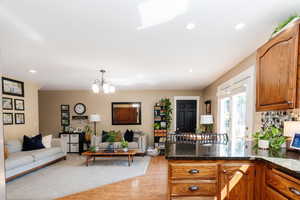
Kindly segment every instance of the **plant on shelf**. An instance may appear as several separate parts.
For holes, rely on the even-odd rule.
[[[159,130],[160,128],[160,123],[156,123],[158,122],[154,123],[153,127],[154,127],[155,130]]]
[[[128,141],[126,141],[125,142],[124,137],[121,142],[121,146],[124,152],[127,152],[128,150]]]
[[[287,19],[278,25],[275,29],[272,34],[272,36],[279,32],[287,25],[296,18],[299,18],[299,15],[295,14],[297,15],[293,15],[291,16]]]
[[[164,106],[165,116],[166,126],[167,130],[170,130],[172,119],[172,109],[171,104],[172,106],[171,102],[169,98],[164,98],[160,100],[160,104]]]
[[[282,130],[273,126],[271,126],[267,128],[261,132],[257,132],[253,134],[254,141],[255,141],[258,147],[258,148],[267,149],[270,147],[270,148],[275,149],[279,149],[285,145],[286,139],[288,138],[282,135]]]

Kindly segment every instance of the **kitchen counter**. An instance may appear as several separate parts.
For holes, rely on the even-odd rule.
[[[184,143],[166,144],[166,159],[171,160],[258,160],[266,162],[273,165],[280,170],[290,175],[300,179],[300,152],[288,151],[284,148],[276,151],[274,150],[261,150],[255,147],[253,143],[240,140],[236,140],[238,141],[230,142],[227,144],[212,144],[188,143],[190,144]]]

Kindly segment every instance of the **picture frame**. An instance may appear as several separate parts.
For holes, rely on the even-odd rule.
[[[69,109],[69,105],[65,104],[62,104],[61,107],[61,111],[69,111],[70,107]]]
[[[15,124],[25,124],[25,114],[23,113],[15,113]]]
[[[300,133],[295,133],[293,137],[292,142],[290,144],[290,148],[293,149],[300,150]]]
[[[3,125],[13,125],[13,113],[3,113]]]
[[[5,110],[13,110],[13,99],[11,98],[6,97],[2,97],[2,109]]]
[[[112,125],[141,125],[142,123],[142,118],[141,120],[142,113],[141,109],[142,105],[141,102],[112,102],[111,106],[112,118]]]
[[[23,99],[14,99],[14,106],[15,110],[20,111],[24,111],[25,110],[25,106],[24,101]]]
[[[6,95],[17,96],[24,97],[24,82],[8,78],[4,77],[2,77],[2,94]]]

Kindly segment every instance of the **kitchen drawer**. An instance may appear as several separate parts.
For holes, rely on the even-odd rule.
[[[170,188],[171,196],[215,196],[217,192],[217,186],[216,181],[211,181],[186,180],[182,181],[175,181],[170,184]]]
[[[78,153],[79,151],[79,144],[70,144],[70,152],[74,152]]]
[[[217,175],[217,165],[213,163],[210,164],[210,163],[201,164],[197,163],[170,163],[169,167],[171,180],[172,179],[185,179],[189,178],[206,179],[216,179]]]
[[[71,134],[70,137],[70,143],[79,143],[79,135],[77,134]]]
[[[202,196],[202,197],[200,196],[198,197],[172,197],[171,200],[217,200],[217,197],[210,197]]]
[[[271,188],[267,186],[266,189],[265,196],[265,200],[289,200],[286,198],[282,195],[276,191]]]
[[[69,134],[61,134],[61,138],[66,142],[69,143],[70,141]]]
[[[268,169],[266,175],[266,184],[273,188],[287,197],[291,199],[298,200],[300,199],[300,184],[288,179],[288,176],[274,169]]]

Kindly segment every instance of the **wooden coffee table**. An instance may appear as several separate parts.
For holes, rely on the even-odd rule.
[[[125,152],[121,150],[118,150],[114,152],[108,152],[104,150],[102,150],[95,152],[87,151],[81,154],[85,156],[86,156],[86,166],[88,166],[90,160],[94,160],[92,161],[95,162],[95,158],[98,157],[110,157],[123,156],[127,156],[128,158],[128,166],[130,166],[133,161],[133,157],[136,155],[137,151],[135,150],[128,150],[128,152]]]

